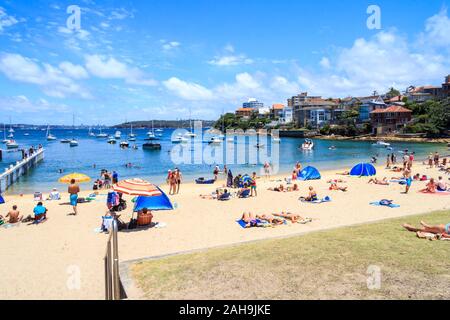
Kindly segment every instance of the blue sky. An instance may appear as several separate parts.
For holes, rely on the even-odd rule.
[[[445,1],[306,1],[295,0],[159,1],[93,1],[89,0],[53,1],[0,1],[0,122],[9,120],[10,115],[14,122],[42,124],[49,122],[57,124],[71,124],[73,112],[77,123],[94,124],[115,124],[127,120],[166,119],[189,118],[215,119],[223,111],[232,111],[250,98],[256,98],[268,105],[286,102],[287,98],[303,91],[327,97],[369,95],[375,90],[383,92],[393,85],[403,91],[408,85],[439,84],[450,71],[450,20]],[[367,7],[375,3],[381,9],[381,29],[368,29]],[[81,30],[71,30],[67,25],[69,5],[78,5],[81,10]]]

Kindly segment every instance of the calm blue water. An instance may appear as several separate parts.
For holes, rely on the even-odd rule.
[[[107,144],[106,140],[88,136],[88,130],[55,130],[51,131],[59,140],[48,143],[45,138],[46,132],[38,130],[16,130],[15,137],[21,148],[41,144],[45,147],[45,159],[39,166],[7,191],[11,193],[28,193],[36,191],[44,192],[53,187],[63,188],[57,181],[60,176],[73,172],[85,173],[94,179],[98,177],[101,169],[116,170],[120,178],[141,177],[156,183],[162,183],[165,179],[167,170],[176,167],[180,168],[186,181],[202,176],[211,177],[214,164],[185,164],[173,163],[171,155],[171,149],[178,145],[171,144],[171,135],[173,130],[165,128],[162,139],[158,142],[162,144],[162,151],[147,151],[141,149],[147,130],[133,130],[138,136],[136,142],[130,142],[130,146],[135,143],[139,148],[138,150],[128,149],[124,150],[120,149],[119,144],[113,145]],[[430,152],[438,151],[442,154],[448,153],[446,144],[392,143],[393,151],[373,147],[371,142],[329,141],[315,140],[315,150],[311,152],[305,152],[297,149],[304,139],[288,138],[283,138],[279,147],[280,161],[280,173],[290,173],[295,162],[299,161],[304,165],[312,164],[320,169],[349,168],[354,164],[363,161],[369,161],[372,156],[379,155],[378,162],[384,164],[387,153],[395,152],[400,158],[400,152],[405,149],[416,152],[418,158],[424,157]],[[249,173],[259,170],[262,165],[248,159],[239,165],[227,165],[235,173]],[[0,171],[20,158],[20,152],[4,153],[3,161],[0,161]],[[246,146],[251,150],[256,151],[252,144],[243,142],[238,144],[226,143],[222,146],[211,148],[217,151]],[[59,139],[77,137],[80,146],[71,149],[68,144],[61,144]],[[188,146],[184,149],[194,160],[199,158],[192,151],[193,146]],[[260,142],[266,145],[262,152],[270,152],[271,147],[269,142]],[[122,139],[126,139],[127,130],[122,130]],[[116,131],[111,129],[103,132],[112,135]],[[126,163],[133,163],[133,168],[125,168]],[[337,146],[337,150],[328,150],[331,145]],[[59,169],[64,169],[63,175],[59,173]],[[199,143],[204,148],[209,145]],[[23,134],[29,132],[29,137]]]

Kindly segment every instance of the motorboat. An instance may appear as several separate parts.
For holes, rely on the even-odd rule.
[[[7,149],[17,149],[18,147],[18,145],[16,141],[14,140],[9,140],[6,144]]]
[[[210,144],[217,145],[222,143],[223,141],[224,140],[218,137],[212,137],[208,143]]]
[[[376,143],[372,144],[372,146],[386,148],[386,147],[390,147],[391,145],[392,144],[382,141],[377,141]]]
[[[313,150],[314,146],[314,142],[310,139],[305,139],[304,143],[301,145],[301,149],[304,150]]]
[[[335,146],[331,146],[327,149],[332,150],[336,150],[336,147]]]
[[[60,142],[66,144],[71,142],[71,140],[69,139],[63,139],[61,140],[60,141]]]
[[[121,132],[120,131],[116,131],[114,137],[116,140],[120,140],[121,138]]]
[[[31,134],[28,133],[24,133],[24,136],[29,136]]]
[[[116,137],[110,136],[109,137],[107,141],[108,144],[116,144],[117,142],[115,138]]]
[[[70,147],[77,147],[79,144],[77,140],[75,139],[71,139],[69,142]]]
[[[161,150],[161,144],[157,143],[144,143],[142,147],[145,150]]]
[[[154,133],[153,131],[148,131],[147,134],[147,138],[144,140],[149,140],[147,141],[153,140],[157,140],[157,138]]]
[[[121,143],[119,144],[121,148],[128,148],[129,147],[129,143],[126,141],[121,141],[123,142],[119,142]]]

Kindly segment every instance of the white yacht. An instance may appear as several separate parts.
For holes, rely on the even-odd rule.
[[[116,131],[114,137],[116,140],[120,140],[121,138],[121,132],[120,131]]]
[[[109,136],[105,133],[103,133],[101,127],[99,130],[99,134],[96,135],[97,138],[106,138]]]
[[[8,140],[8,142],[6,144],[7,149],[17,149],[19,147],[16,141],[14,140]]]
[[[376,143],[372,144],[373,146],[387,148],[385,147],[390,147],[391,145],[392,144],[382,141],[377,141]]]
[[[53,141],[58,139],[53,135],[50,132],[50,126],[48,126],[47,129],[46,137],[47,141]]]

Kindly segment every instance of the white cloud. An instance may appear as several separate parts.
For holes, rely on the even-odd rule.
[[[84,67],[79,65],[75,65],[69,62],[65,61],[59,64],[59,68],[68,76],[74,79],[82,79],[90,77]]]
[[[320,62],[320,64],[323,68],[328,69],[332,66],[331,65],[330,61],[327,57],[323,57]]]
[[[58,32],[64,35],[69,36],[67,35],[72,35],[79,40],[85,41],[89,40],[90,36],[90,32],[84,29],[77,30],[73,30],[66,28],[68,27],[59,26],[58,28]]]
[[[421,45],[429,45],[437,47],[450,47],[450,20],[447,14],[447,8],[443,8],[439,13],[427,19],[424,32],[420,34],[419,40],[421,43]]]
[[[5,9],[1,7],[0,8],[0,32],[3,32],[4,29],[8,27],[12,26],[18,23],[19,21],[14,17],[7,14]]]
[[[157,84],[155,80],[147,78],[143,72],[140,69],[128,66],[128,65],[119,61],[112,57],[107,57],[99,55],[85,55],[86,69],[93,75],[100,78],[107,79],[124,79],[127,83],[132,84],[148,86],[153,86]]]
[[[119,8],[112,11],[108,18],[111,20],[123,20],[129,18],[134,18],[134,16],[133,12],[123,8]]]
[[[233,46],[229,44],[224,48],[224,54],[215,56],[212,60],[208,61],[209,64],[219,66],[227,66],[246,65],[254,63],[254,61],[246,56],[245,54],[234,54],[235,50]]]
[[[213,93],[208,89],[198,84],[190,82],[186,82],[175,77],[173,77],[168,80],[163,82],[164,86],[168,89],[180,97],[187,100],[212,100],[214,97]]]
[[[170,51],[174,49],[179,48],[181,45],[181,43],[176,41],[168,41],[163,39],[159,41],[162,45],[162,49],[165,51]]]
[[[58,68],[45,63],[41,65],[28,58],[22,56],[18,54],[11,54],[8,53],[0,55],[0,72],[4,73],[9,79],[19,82],[38,85],[43,91],[47,95],[60,98],[64,98],[68,96],[79,96],[83,98],[90,98],[91,96],[88,90],[85,89],[68,77]]]
[[[35,101],[32,101],[22,94],[18,96],[8,97],[0,97],[0,109],[5,112],[24,113],[24,114],[31,113],[51,112],[52,114],[60,112],[68,112],[69,108],[63,104],[57,104],[51,103],[44,99],[39,99]]]

